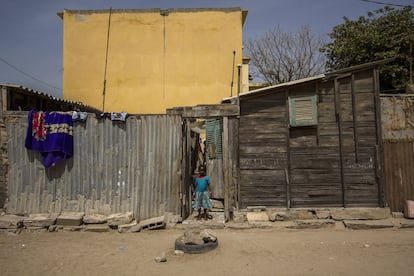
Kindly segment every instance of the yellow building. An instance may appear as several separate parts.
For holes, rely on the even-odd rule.
[[[165,113],[167,108],[182,106],[191,106],[199,104],[219,104],[222,98],[236,95],[238,90],[238,75],[242,79],[240,89],[245,87],[247,66],[242,66],[239,75],[237,66],[243,64],[242,45],[242,29],[247,13],[239,8],[212,8],[214,9],[124,10],[65,10],[59,14],[63,21],[63,98],[67,100],[78,101],[108,112],[118,112],[123,111],[136,114],[150,114]]]

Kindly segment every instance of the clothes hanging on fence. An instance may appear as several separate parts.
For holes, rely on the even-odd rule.
[[[67,112],[47,112],[32,110],[28,112],[28,128],[25,142],[25,146],[27,149],[40,152],[42,156],[42,164],[47,168],[51,167],[64,160],[73,156],[73,122],[71,114]]]
[[[111,115],[111,120],[122,121],[126,121],[127,113],[125,112],[118,113],[112,112]]]
[[[103,119],[108,118],[113,121],[123,121],[125,122],[128,115],[128,113],[124,112],[117,113],[115,112],[110,112],[112,113],[104,112],[106,113],[101,113],[95,114],[97,119]]]
[[[73,111],[72,116],[73,123],[74,122],[86,122],[88,114],[89,113],[85,112]]]

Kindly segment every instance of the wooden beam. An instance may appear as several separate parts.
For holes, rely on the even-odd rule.
[[[167,115],[180,115],[184,118],[201,118],[218,117],[235,116],[239,116],[239,108],[237,105],[229,104],[222,104],[218,105],[200,105],[192,107],[176,107],[171,109],[167,109]]]
[[[355,74],[352,74],[351,77],[351,85],[352,105],[353,123],[354,141],[355,161],[357,164],[359,161],[359,139],[356,121],[357,119],[356,109],[355,88]]]
[[[376,152],[376,176],[378,184],[378,197],[380,207],[385,207],[384,182],[384,161],[383,157],[384,153],[382,136],[381,113],[380,91],[379,76],[379,70],[376,68],[373,69],[374,87],[374,98],[376,118],[377,139]]]
[[[222,144],[223,152],[222,150],[223,166],[223,171],[224,193],[224,210],[225,220],[227,221],[230,217],[230,195],[229,190],[230,180],[229,182],[230,176],[230,166],[229,161],[230,157],[229,152],[229,126],[228,119],[227,117],[223,117],[223,129]]]
[[[340,160],[340,177],[341,181],[342,197],[342,203],[343,207],[346,207],[346,190],[344,174],[344,156],[342,130],[341,106],[340,103],[340,93],[338,79],[334,79],[334,87],[335,107],[336,121],[338,125],[339,134],[339,138]]]
[[[290,158],[291,158],[290,153],[290,131],[289,126],[290,122],[289,113],[289,106],[288,102],[289,94],[289,89],[285,89],[285,99],[286,103],[285,105],[286,109],[286,113],[285,124],[288,129],[286,133],[286,150],[287,166],[285,169],[286,192],[286,207],[287,209],[291,208],[291,195],[290,174],[291,170],[290,161],[291,163]]]

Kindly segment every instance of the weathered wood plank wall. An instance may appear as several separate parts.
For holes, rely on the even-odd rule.
[[[377,132],[379,126],[377,123],[377,115],[375,83],[375,71],[371,69],[354,73],[350,76],[342,78],[338,80],[338,86],[341,99],[340,104],[340,115],[342,128],[343,146],[342,165],[344,181],[344,200],[343,205],[347,207],[380,206],[381,202],[379,187],[378,162],[378,158],[379,154],[378,149],[380,142]]]
[[[240,112],[239,134],[240,202],[241,207],[252,205],[285,206],[286,202],[286,193],[285,170],[287,166],[287,142],[288,130],[286,123],[287,114],[286,107],[286,98],[284,93],[274,93],[266,95],[262,95],[259,97],[255,97],[243,102]]]
[[[341,184],[339,158],[338,128],[336,124],[335,109],[335,98],[333,92],[333,87],[332,82],[321,87],[321,92],[317,91],[318,87],[317,83],[311,83],[296,87],[290,88],[290,94],[297,96],[301,95],[318,94],[318,108],[318,126],[301,127],[289,128],[289,147],[290,157],[289,161],[290,167],[289,173],[290,177],[291,202],[290,207],[297,207],[315,205],[323,206],[326,205],[339,205],[341,202]]]
[[[312,81],[293,85],[288,87],[276,87],[272,90],[251,95],[241,98],[241,106],[239,139],[240,161],[240,200],[242,208],[251,205],[261,205],[283,207],[325,206],[329,207],[346,206],[379,206],[381,202],[378,178],[378,131],[375,80],[375,70],[369,69]],[[318,122],[316,126],[289,127],[289,115],[288,96],[304,96],[313,94],[318,95]]]

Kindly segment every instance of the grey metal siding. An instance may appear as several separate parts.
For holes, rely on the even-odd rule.
[[[40,154],[27,150],[24,146],[27,124],[25,116],[7,118],[6,126],[8,135],[9,181],[7,212],[12,213],[58,213],[62,211],[81,211],[87,213],[100,213],[105,214],[132,211],[138,220],[161,215],[166,211],[180,214],[181,150],[181,117],[172,115],[129,116],[125,122],[113,121],[106,119],[98,119],[91,113],[85,123],[74,123],[74,157],[53,168],[45,169],[40,161]]]

